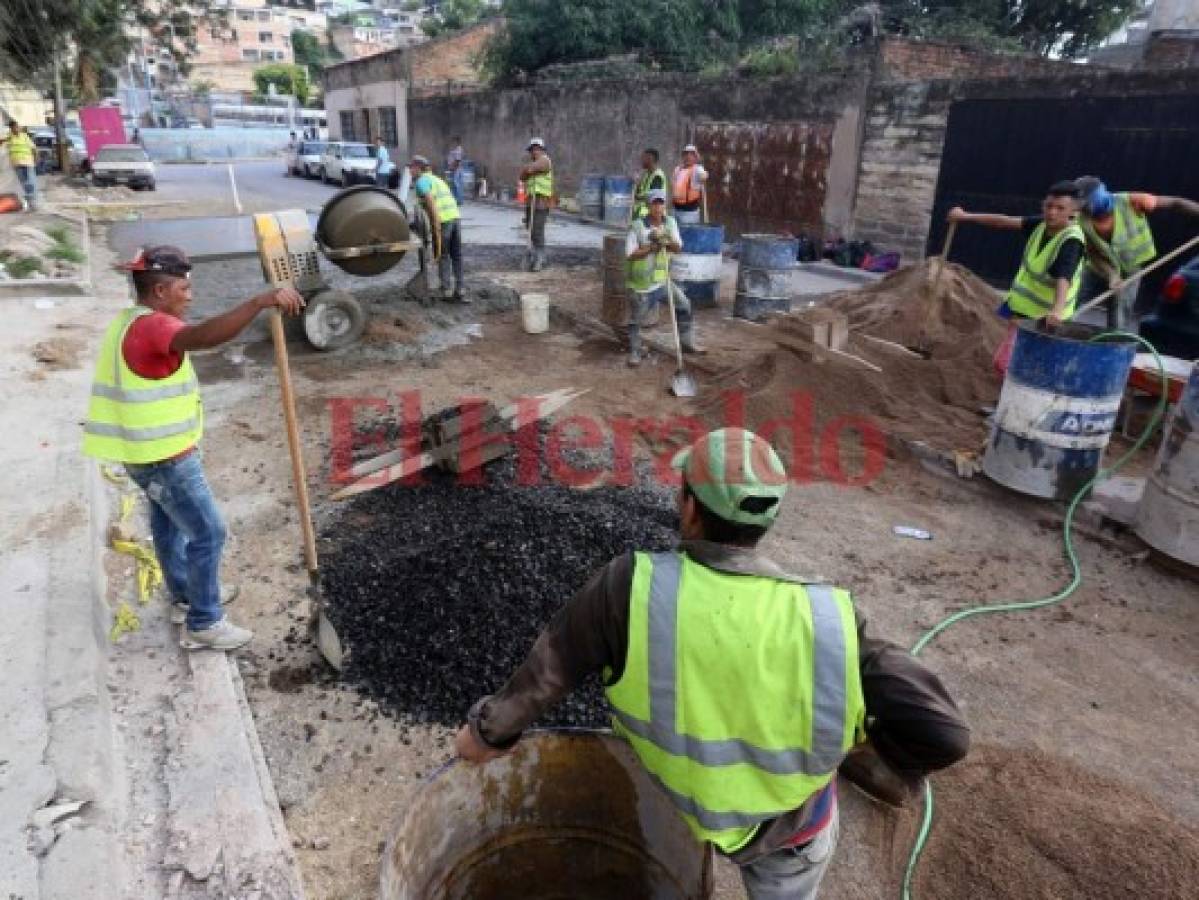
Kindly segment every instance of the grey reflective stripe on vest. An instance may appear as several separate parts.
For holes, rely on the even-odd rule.
[[[1011,286],[1010,291],[1028,300],[1039,307],[1049,310],[1053,307],[1055,301],[1047,301],[1036,295],[1022,285],[1015,281]]]
[[[822,776],[834,771],[844,756],[846,685],[846,651],[842,619],[832,587],[812,584],[806,587],[811,609],[815,652],[813,671],[814,692],[812,749],[766,749],[738,739],[709,740],[676,732],[677,621],[681,559],[676,553],[653,554],[648,617],[649,660],[648,667],[650,722],[643,722],[616,709],[616,716],[629,731],[674,755],[686,757],[702,765],[712,767],[746,763],[773,774]]]
[[[115,424],[91,422],[86,423],[85,432],[96,436],[116,438],[131,442],[148,442],[187,433],[199,427],[199,418],[193,417],[187,421],[143,428],[134,428]]]
[[[749,828],[778,817],[792,810],[790,808],[754,813],[735,811],[723,811],[711,810],[691,798],[672,789],[653,773],[647,771],[651,779],[662,791],[666,793],[678,809],[696,819],[704,829],[711,831],[720,831],[738,828]]]
[[[184,396],[198,390],[198,382],[193,378],[184,383],[154,388],[131,389],[95,384],[92,388],[92,395],[120,402],[133,403],[150,402]]]

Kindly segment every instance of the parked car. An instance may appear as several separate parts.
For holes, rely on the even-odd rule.
[[[116,184],[126,184],[135,188],[145,187],[152,191],[156,189],[156,168],[144,148],[136,144],[112,144],[103,147],[98,151],[92,165],[92,179],[97,186],[108,186]]]
[[[56,132],[51,128],[30,129],[30,134],[37,150],[36,168],[40,174],[59,170]],[[88,163],[84,137],[79,129],[66,128],[69,167],[73,171],[86,170]]]
[[[327,144],[323,141],[306,140],[297,143],[295,147],[287,152],[287,174],[311,178],[319,177],[322,161],[322,157],[325,152]]]
[[[1153,344],[1159,352],[1188,360],[1199,359],[1199,256],[1179,268],[1162,286],[1161,295],[1153,312],[1142,320],[1139,327],[1139,333]]]
[[[321,180],[327,183],[336,182],[346,187],[361,181],[373,184],[376,161],[369,148],[365,143],[342,142],[328,142],[321,160],[320,173]]]

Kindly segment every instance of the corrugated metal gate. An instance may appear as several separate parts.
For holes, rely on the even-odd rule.
[[[710,218],[724,226],[728,234],[783,231],[820,235],[833,130],[833,124],[794,121],[765,124],[735,122],[695,124],[692,138],[701,154],[702,163],[709,172],[708,197]]]
[[[1114,191],[1141,191],[1199,199],[1199,95],[1013,100],[971,100],[955,103],[950,110],[928,244],[928,253],[940,253],[945,233],[945,214],[956,204],[969,210],[1020,215],[1038,214],[1046,188],[1056,181],[1083,175],[1098,175]],[[1018,264],[1022,243],[1018,234],[965,225],[958,230],[951,257],[999,286],[1009,284]],[[1159,252],[1167,252],[1199,231],[1199,224],[1181,215],[1166,212],[1151,219]],[[1148,278],[1144,296],[1152,296],[1168,271]]]

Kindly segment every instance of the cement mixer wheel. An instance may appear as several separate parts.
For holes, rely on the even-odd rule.
[[[366,323],[366,313],[356,299],[346,292],[326,289],[317,293],[308,300],[303,316],[304,331],[309,343],[317,350],[337,350],[352,345],[360,338]]]

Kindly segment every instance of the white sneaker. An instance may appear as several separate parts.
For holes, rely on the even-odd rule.
[[[226,616],[209,628],[196,631],[184,628],[180,641],[180,647],[190,650],[207,649],[225,651],[234,650],[243,646],[252,640],[253,634],[250,630],[234,625]]]
[[[189,605],[185,602],[177,602],[171,601],[170,620],[173,625],[185,625]],[[239,595],[239,585],[222,586],[220,592],[220,601],[222,606],[227,606],[236,600]]]

